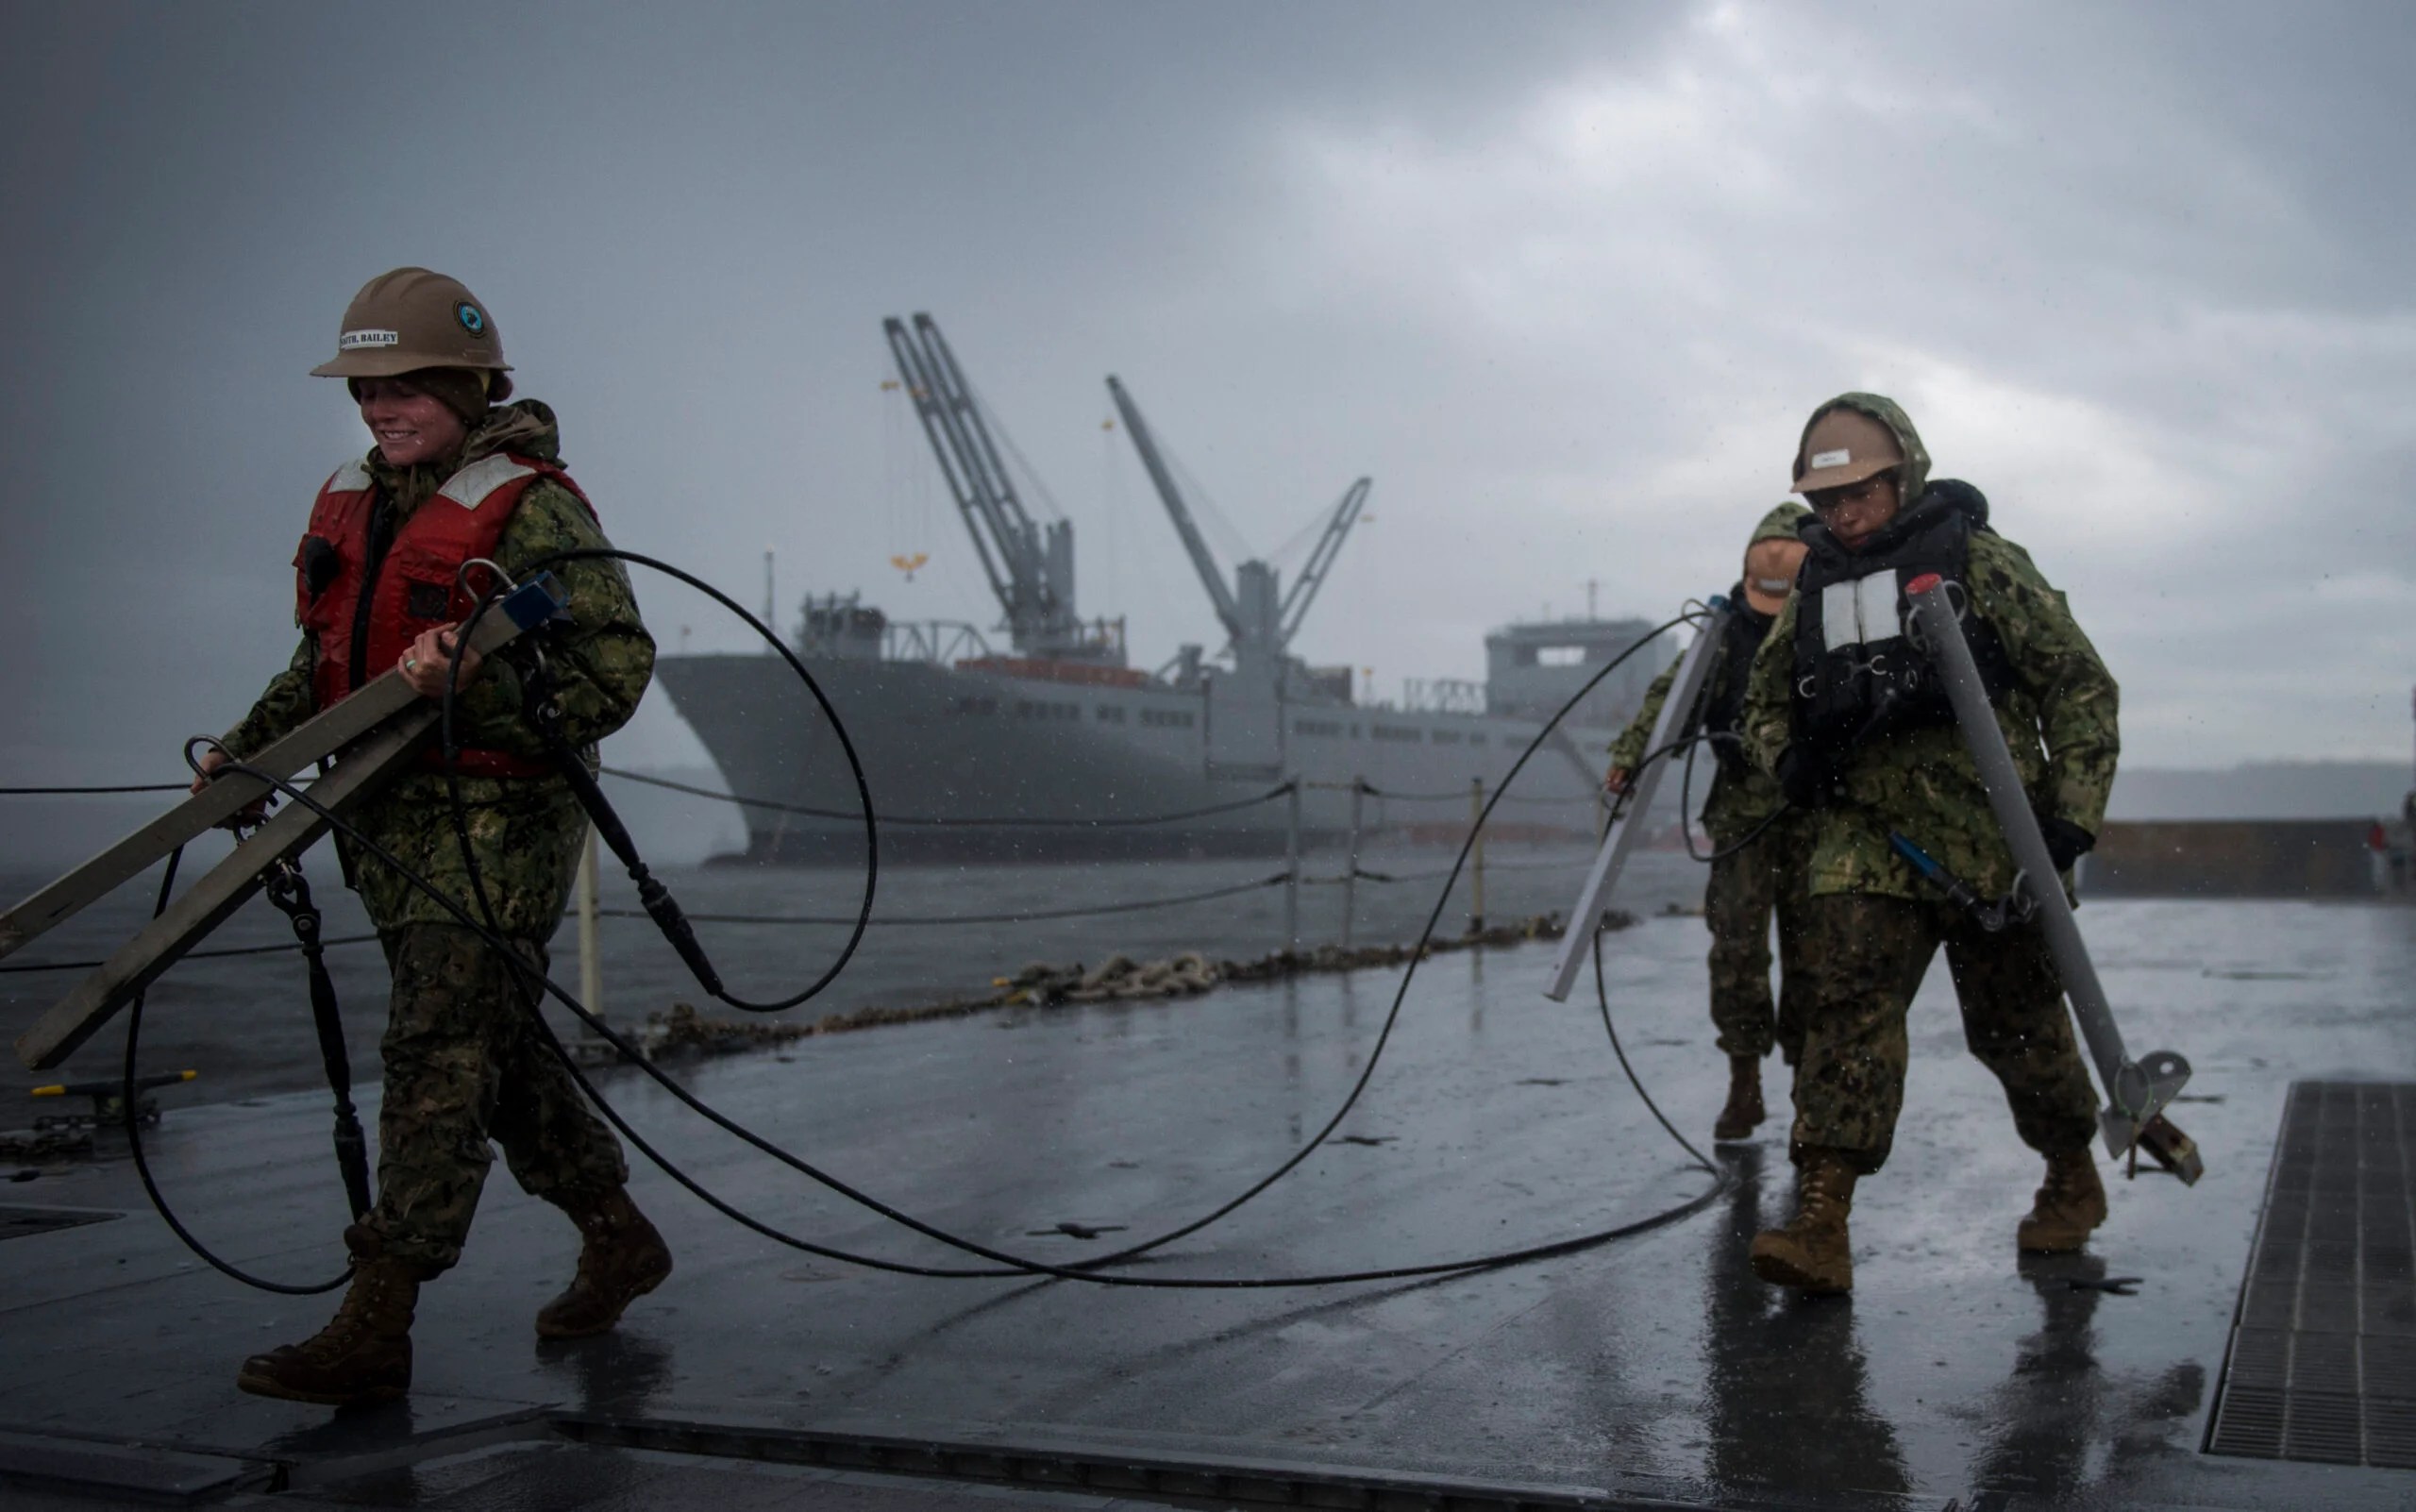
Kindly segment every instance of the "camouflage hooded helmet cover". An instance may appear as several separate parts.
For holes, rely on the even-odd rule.
[[[1894,400],[1875,394],[1849,392],[1820,405],[1806,423],[1795,455],[1791,488],[1802,494],[1853,483],[1891,468],[1897,473],[1899,496],[1908,505],[1921,498],[1927,484],[1932,462],[1907,413]],[[1887,440],[1893,440],[1893,456],[1888,455]]]
[[[1794,542],[1799,540],[1799,524],[1812,513],[1804,504],[1789,500],[1776,505],[1762,517],[1749,540],[1747,550],[1767,541],[1775,540]]]
[[[1767,615],[1775,613],[1787,598],[1804,549],[1798,526],[1813,514],[1805,505],[1789,500],[1773,507],[1758,522],[1745,548],[1743,573],[1740,584],[1745,601],[1756,613]],[[1781,552],[1761,549],[1773,541],[1792,550]]]
[[[346,309],[340,330],[337,356],[310,369],[312,375],[351,378],[395,377],[430,368],[470,369],[498,374],[510,371],[495,323],[483,305],[461,281],[424,268],[407,266],[380,275],[363,285]]]

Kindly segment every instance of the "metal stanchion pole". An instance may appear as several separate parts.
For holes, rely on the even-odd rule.
[[[1481,932],[1485,927],[1485,835],[1480,824],[1486,796],[1482,777],[1471,780],[1471,826],[1473,840],[1471,855],[1471,887],[1469,931],[1471,934]]]
[[[1284,915],[1284,949],[1297,949],[1300,942],[1299,916],[1299,897],[1300,866],[1302,795],[1300,781],[1295,776],[1287,795],[1286,875]]]
[[[604,1012],[600,961],[598,916],[599,866],[597,835],[592,823],[585,837],[578,876],[579,941],[581,1000],[591,1013],[600,1017]]]
[[[1352,943],[1355,901],[1355,889],[1359,869],[1364,798],[1366,787],[1364,777],[1354,776],[1351,781],[1350,815],[1350,832],[1346,867],[1342,880],[1343,899],[1340,943],[1347,950]]]

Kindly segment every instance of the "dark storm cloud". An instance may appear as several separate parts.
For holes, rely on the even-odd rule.
[[[10,643],[0,689],[15,713],[0,768],[29,777],[156,773],[184,732],[225,726],[290,647],[288,558],[311,487],[363,442],[335,386],[306,378],[360,280],[404,260],[460,273],[494,309],[524,386],[562,411],[567,452],[619,541],[689,563],[752,598],[765,546],[779,548],[782,594],[861,586],[896,614],[991,619],[968,550],[891,395],[877,317],[929,307],[1082,533],[1084,610],[1127,613],[1144,664],[1208,632],[1206,606],[1107,413],[1099,377],[1119,371],[1243,540],[1271,549],[1367,471],[1379,489],[1300,648],[1398,677],[1476,674],[1483,629],[1550,604],[1650,613],[1726,583],[1740,535],[1778,490],[1801,414],[1832,391],[1870,385],[1905,399],[1948,471],[1976,479],[2073,601],[2122,680],[2132,753],[2168,763],[2400,750],[2416,547],[2400,497],[2416,447],[2407,294],[2409,23],[2374,8],[1756,8],[1329,7],[927,7],[739,10],[17,8],[0,66],[0,251],[18,296],[0,308]],[[664,643],[736,644],[692,602],[650,596]],[[634,759],[688,748],[659,711],[627,739]],[[910,586],[882,559],[909,548],[936,559]]]

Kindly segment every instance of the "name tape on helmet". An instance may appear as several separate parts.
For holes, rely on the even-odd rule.
[[[1841,448],[1813,454],[1808,460],[1807,466],[1810,470],[1847,465],[1852,461],[1851,450]]]
[[[340,352],[375,347],[393,347],[400,345],[400,333],[393,329],[363,328],[344,331],[340,335],[339,347]]]

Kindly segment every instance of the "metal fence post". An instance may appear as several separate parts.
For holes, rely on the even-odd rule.
[[[1299,895],[1300,877],[1302,791],[1300,781],[1296,774],[1290,784],[1287,798],[1286,859],[1287,865],[1284,908],[1284,949],[1297,950],[1300,941],[1299,919]]]
[[[1358,878],[1362,834],[1363,803],[1366,787],[1364,777],[1355,775],[1351,780],[1350,810],[1350,830],[1346,868],[1342,879],[1343,898],[1340,942],[1346,950],[1352,945],[1356,882]]]
[[[591,1014],[600,1017],[604,1015],[598,928],[599,884],[598,838],[592,823],[588,828],[578,873],[579,942],[581,1000]]]
[[[1484,780],[1480,777],[1472,779],[1471,797],[1472,867],[1469,930],[1470,934],[1481,932],[1485,927],[1485,833],[1481,826],[1485,796]]]

